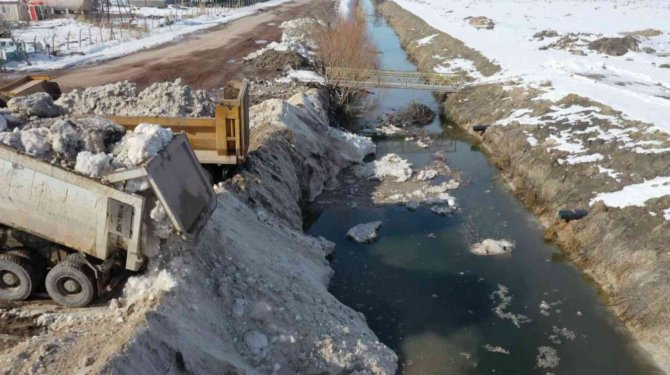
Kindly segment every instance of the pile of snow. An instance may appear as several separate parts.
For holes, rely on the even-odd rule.
[[[628,1],[624,0],[563,1],[503,0],[458,0],[446,2],[442,0],[394,0],[398,5],[426,21],[429,25],[462,41],[502,67],[501,72],[486,79],[497,81],[518,77],[522,83],[545,91],[544,98],[557,100],[571,93],[590,98],[622,112],[631,118],[653,124],[670,133],[670,106],[666,103],[670,93],[670,71],[666,55],[670,52],[670,28],[665,20],[670,19],[670,10],[666,3],[653,0]],[[622,56],[611,56],[588,49],[589,44],[603,37],[619,37],[632,34],[639,45],[639,52],[631,51]],[[549,47],[563,37],[587,40],[583,45],[571,50],[558,49]],[[474,16],[495,20],[495,30],[480,30],[471,25]],[[660,33],[630,33],[633,30],[657,29]],[[543,87],[545,82],[551,82],[551,88]],[[552,30],[540,34],[538,30]]]
[[[40,117],[55,117],[63,114],[62,108],[55,106],[51,97],[49,94],[43,92],[25,96],[19,96],[11,99],[7,104],[8,109],[12,112],[20,116],[29,117],[35,116]]]
[[[287,100],[271,99],[250,108],[250,124],[252,135],[250,147],[253,157],[240,177],[246,179],[245,192],[251,200],[273,202],[271,209],[277,216],[285,218],[292,223],[299,223],[302,216],[301,207],[293,202],[303,199],[312,201],[325,189],[335,188],[338,183],[336,176],[342,169],[362,161],[365,156],[375,151],[375,146],[369,138],[343,131],[330,126],[328,110],[323,104],[329,102],[322,92],[316,88],[297,93]],[[299,178],[290,176],[285,179],[279,179],[277,174],[294,170]],[[263,147],[258,148],[257,143],[263,139]],[[293,160],[302,160],[299,165],[292,164]],[[258,140],[253,133],[262,134]]]
[[[114,153],[115,158],[114,160],[116,164],[121,164],[127,167],[139,165],[156,155],[172,142],[173,134],[171,129],[164,128],[158,125],[143,123],[134,128],[132,132],[128,132],[121,141],[115,148]]]
[[[485,239],[485,240],[472,246],[470,250],[473,254],[485,256],[494,255],[499,255],[511,253],[515,245],[511,242],[506,240]]]
[[[355,170],[355,174],[359,177],[366,178],[372,180],[383,180],[387,177],[395,177],[395,182],[405,182],[411,178],[413,173],[412,164],[407,161],[396,154],[391,153],[384,156],[380,159],[357,167]]]
[[[277,82],[284,83],[288,83],[292,81],[307,82],[315,83],[324,84],[326,83],[325,78],[313,71],[309,70],[295,70],[291,69],[282,77],[277,79]]]
[[[347,237],[358,243],[371,243],[377,240],[378,232],[382,225],[382,221],[376,221],[374,222],[359,224],[351,228],[347,233]]]
[[[55,103],[74,114],[84,114],[138,116],[195,117],[213,117],[215,103],[204,90],[194,90],[185,84],[182,79],[178,78],[173,82],[168,81],[154,83],[137,94],[136,84],[126,81],[118,82],[96,87],[89,87],[83,90],[74,90],[61,96]]]

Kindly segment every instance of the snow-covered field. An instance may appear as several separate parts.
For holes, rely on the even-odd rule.
[[[550,80],[553,87],[544,97],[556,100],[571,92],[591,98],[625,113],[633,119],[649,122],[670,133],[670,68],[661,68],[662,64],[670,64],[670,1],[646,0],[543,1],[538,0],[394,0],[397,4],[420,17],[433,27],[461,40],[502,66],[502,72],[488,79],[498,79],[510,77],[520,78],[526,83],[536,86]],[[586,48],[584,43],[603,37],[622,37],[622,33],[647,29],[661,30],[661,35],[650,37],[638,36],[641,52],[629,52],[623,56],[609,56]],[[540,49],[555,42],[569,33],[582,33],[574,36],[581,39],[571,51],[553,48]],[[495,27],[491,30],[474,28],[465,17],[486,16],[494,21]],[[534,38],[534,34],[544,30],[555,30],[558,35],[554,37]],[[646,46],[656,51],[649,53],[642,51]]]
[[[611,207],[644,206],[647,200],[670,195],[670,179],[660,171],[657,177],[641,181],[634,178],[636,171],[611,169],[612,161],[628,153],[657,155],[670,152],[666,133],[670,134],[670,13],[670,1],[646,0],[593,0],[587,1],[504,0],[394,0],[397,4],[426,21],[429,25],[458,39],[501,66],[501,71],[489,77],[480,75],[470,60],[460,58],[448,60],[435,54],[434,60],[448,62],[446,68],[438,63],[434,69],[441,73],[451,73],[453,65],[467,72],[478,83],[493,81],[517,81],[520,85],[536,88],[544,92],[536,99],[547,99],[556,102],[573,93],[611,107],[623,115],[612,114],[600,107],[576,103],[553,106],[539,114],[532,108],[517,109],[509,117],[496,121],[495,126],[517,123],[535,128],[550,123],[562,125],[550,127],[552,132],[542,140],[529,131],[527,141],[533,147],[542,147],[554,156],[559,165],[591,164],[617,182],[622,178],[629,178],[628,185],[615,192],[595,192],[591,204],[601,201]],[[633,46],[624,47],[623,52],[603,51],[591,43],[602,38],[621,38],[629,35],[634,36]],[[605,155],[590,151],[591,141],[617,144],[617,154]],[[484,16],[491,20],[494,25],[475,27],[471,18]],[[433,43],[433,36],[419,35],[415,43],[421,46]],[[572,124],[590,124],[586,129],[577,131]],[[636,120],[650,125],[635,125],[628,120]]]
[[[285,3],[290,0],[271,0],[246,7],[235,9],[219,8],[217,12],[191,17],[194,12],[188,9],[183,10],[144,8],[139,8],[138,13],[140,17],[159,17],[158,19],[140,18],[136,21],[137,29],[133,31],[114,29],[114,39],[110,40],[110,28],[99,28],[91,24],[71,19],[59,19],[34,22],[28,27],[14,30],[14,37],[26,43],[28,51],[32,51],[32,46],[35,41],[42,45],[47,44],[57,46],[62,56],[49,56],[45,53],[29,54],[30,65],[23,61],[7,63],[7,69],[21,71],[31,71],[59,69],[121,57],[135,52],[177,40],[189,34],[226,23],[256,13],[261,9]],[[165,26],[165,20],[169,17],[176,21]]]

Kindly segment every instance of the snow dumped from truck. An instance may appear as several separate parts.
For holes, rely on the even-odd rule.
[[[121,296],[101,298],[88,308],[67,309],[37,300],[16,304],[0,303],[0,319],[8,324],[8,334],[0,338],[0,365],[10,373],[268,373],[350,373],[395,374],[397,356],[382,344],[367,326],[364,315],[343,305],[328,292],[328,282],[333,272],[326,259],[335,245],[324,239],[307,236],[302,231],[301,201],[314,197],[331,184],[341,169],[360,161],[375,149],[371,140],[329,127],[326,96],[314,89],[298,93],[287,101],[271,100],[250,109],[252,127],[250,150],[247,163],[233,178],[216,186],[218,206],[196,242],[186,242],[173,236],[163,241],[159,252],[150,258],[147,272],[128,279]],[[83,152],[76,154],[89,164],[106,163],[106,159],[98,160]],[[155,137],[156,143],[161,140],[161,132],[150,128]],[[131,137],[147,135],[144,129]],[[150,215],[160,217],[160,209]],[[133,152],[124,153],[130,160]]]

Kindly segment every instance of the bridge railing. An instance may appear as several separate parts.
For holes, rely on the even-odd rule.
[[[335,85],[369,87],[385,87],[431,89],[449,91],[456,91],[463,87],[466,83],[465,75],[459,74],[446,74],[426,72],[416,72],[366,69],[357,69],[334,67],[326,67],[326,78],[328,82]]]

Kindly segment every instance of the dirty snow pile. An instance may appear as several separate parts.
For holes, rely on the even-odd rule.
[[[571,93],[590,98],[622,112],[633,119],[650,123],[670,133],[670,107],[666,104],[670,93],[670,63],[667,59],[670,43],[670,28],[665,20],[670,19],[670,9],[666,2],[651,0],[630,1],[620,0],[570,1],[501,0],[493,2],[486,0],[459,0],[447,2],[440,0],[394,0],[398,5],[426,21],[429,25],[460,40],[502,66],[503,71],[485,80],[498,81],[502,79],[519,78],[526,84],[547,91],[543,98],[557,100]],[[635,41],[631,49],[610,55],[607,46],[617,43],[628,45],[627,36]],[[469,22],[476,18],[487,19],[496,24],[493,29],[473,27]],[[583,38],[583,47],[560,49],[551,46]],[[551,88],[543,87],[545,82],[551,82]]]
[[[378,232],[382,225],[382,221],[376,221],[374,222],[359,224],[349,229],[347,233],[347,237],[354,241],[358,243],[371,243],[377,240]]]
[[[152,124],[140,124],[132,131],[126,132],[126,129],[106,119],[98,117],[67,118],[58,115],[65,113],[64,109],[54,104],[50,96],[44,93],[37,93],[29,96],[14,98],[8,102],[8,111],[0,114],[7,126],[0,133],[0,143],[44,160],[89,177],[99,179],[116,170],[134,167],[140,165],[152,157],[157,155],[171,142],[173,135],[171,130]],[[146,190],[150,186],[145,178],[129,180],[124,188],[128,193]]]
[[[411,163],[396,154],[391,153],[384,156],[379,160],[364,164],[364,165],[357,168],[355,172],[358,176],[372,180],[382,180],[387,177],[395,177],[395,181],[400,182],[404,182],[408,180],[412,177],[413,172]]]
[[[391,153],[383,156],[381,159],[353,167],[353,176],[371,181],[375,181],[377,185],[372,195],[373,202],[377,204],[396,204],[403,205],[410,210],[416,210],[422,205],[427,205],[435,215],[448,216],[460,210],[456,200],[448,191],[457,189],[460,185],[458,176],[452,172],[446,164],[444,153],[438,152],[432,155],[432,161],[427,165],[415,173],[410,162],[395,154]],[[439,181],[445,177],[447,181]]]
[[[473,254],[486,256],[493,255],[498,255],[511,253],[515,245],[511,242],[506,240],[485,239],[485,240],[472,246],[470,250]]]
[[[213,117],[215,103],[204,90],[195,90],[186,85],[180,77],[173,82],[167,81],[154,83],[138,93],[135,83],[123,81],[95,87],[89,87],[83,90],[74,90],[61,96],[56,103],[72,114],[87,114],[133,116],[189,117]]]
[[[304,199],[311,201],[325,189],[335,188],[338,183],[335,177],[344,168],[362,161],[365,156],[375,151],[375,146],[369,138],[349,133],[330,126],[328,111],[324,103],[328,102],[323,92],[316,88],[297,93],[287,100],[271,99],[250,108],[250,124],[252,136],[250,146],[250,161],[244,171],[234,178],[246,180],[244,184],[238,184],[251,199],[258,202],[273,202],[271,209],[277,216],[287,218],[290,223],[300,223],[302,215],[300,206],[294,202]],[[281,179],[277,176],[285,172],[293,172],[288,177]],[[296,165],[293,160],[301,160]]]

